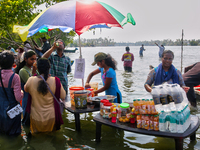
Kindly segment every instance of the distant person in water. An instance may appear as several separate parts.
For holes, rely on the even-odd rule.
[[[155,43],[159,48],[159,58],[162,58],[162,55],[165,49],[166,48],[162,45],[157,45],[159,44]]]
[[[122,55],[122,59],[120,60],[124,61],[124,70],[127,72],[132,72],[132,63],[134,60],[134,55],[128,51],[130,51],[130,48],[127,46],[125,49],[126,51],[127,52]]]
[[[140,48],[140,52],[139,50],[140,57],[143,57],[143,51],[145,51],[143,43],[141,47]]]

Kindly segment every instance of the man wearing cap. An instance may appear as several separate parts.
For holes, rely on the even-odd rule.
[[[60,80],[66,92],[66,95],[68,92],[68,81],[67,74],[71,72],[71,61],[69,57],[64,55],[63,51],[65,46],[63,41],[60,39],[58,39],[49,50],[45,52],[42,56],[44,58],[48,58],[50,62],[51,66],[50,71],[51,76],[57,76]],[[67,95],[66,96],[65,100],[67,101]],[[57,50],[54,52],[52,51]]]
[[[44,37],[41,38],[43,43],[42,48],[40,48],[36,46],[34,46],[36,50],[39,50],[37,51],[36,51],[39,56],[41,57],[42,55],[43,54],[48,50],[50,49],[50,45],[46,38]]]
[[[122,59],[120,60],[124,61],[124,70],[127,72],[132,72],[132,63],[134,60],[134,55],[128,51],[130,51],[130,48],[128,46],[124,49],[126,49],[126,54],[125,52],[122,56]]]
[[[94,90],[94,94],[97,94],[105,91],[105,94],[108,95],[113,95],[117,97],[114,99],[114,103],[122,103],[122,96],[117,84],[116,74],[115,70],[116,68],[115,64],[116,64],[114,59],[108,54],[102,53],[104,52],[100,52],[96,54],[94,58],[94,62],[92,63],[93,67],[96,63],[99,68],[96,69],[89,74],[87,79],[86,82],[85,87],[87,88],[91,87],[89,83],[93,76],[97,74],[101,73],[102,83],[103,81],[103,87],[95,91]]]

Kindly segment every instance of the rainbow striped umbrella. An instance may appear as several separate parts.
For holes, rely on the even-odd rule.
[[[24,27],[14,26],[14,32],[18,32],[18,33],[24,42],[28,37],[29,37],[33,35],[39,31],[44,28],[53,29],[58,28],[64,32],[69,32],[73,30],[79,35],[80,35],[89,29],[94,28],[100,28],[121,27],[122,29],[122,22],[125,18],[125,16],[123,15],[118,11],[112,7],[102,2],[96,1],[85,2],[83,1],[64,1],[51,6],[42,12],[26,27]],[[135,22],[133,18],[131,24],[135,25]]]

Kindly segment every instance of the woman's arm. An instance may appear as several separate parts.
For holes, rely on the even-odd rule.
[[[24,95],[23,91],[21,89],[21,84],[19,75],[15,74],[15,75],[13,79],[13,89],[15,97],[15,98],[19,103],[21,99],[22,100]]]
[[[104,86],[96,91],[94,91],[94,94],[100,93],[107,90],[109,88],[112,81],[112,78],[106,78]]]
[[[95,70],[88,75],[85,85],[86,88],[90,88],[91,86],[90,87],[89,83],[93,76],[101,72],[99,71],[101,70],[97,69]]]
[[[155,73],[156,75],[155,69],[152,69],[148,75],[145,83],[144,86],[147,92],[151,92],[152,89],[151,86],[154,82],[155,78]]]
[[[144,86],[147,92],[151,92],[152,90],[151,86],[147,84],[144,85]]]

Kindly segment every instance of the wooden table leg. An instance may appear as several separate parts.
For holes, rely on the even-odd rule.
[[[75,122],[76,130],[79,131],[80,131],[80,114],[78,113],[74,113],[75,118]]]
[[[96,122],[96,142],[100,142],[101,138],[101,125],[103,124],[99,123]]]
[[[180,139],[175,139],[175,144],[176,150],[183,150],[183,138],[178,138]]]
[[[196,132],[194,132],[190,137],[191,142],[192,141],[195,141],[196,139]]]

